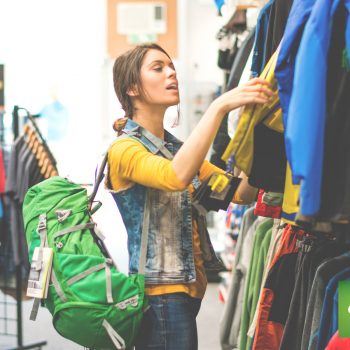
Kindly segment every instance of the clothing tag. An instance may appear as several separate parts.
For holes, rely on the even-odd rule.
[[[211,177],[208,184],[211,188],[212,191],[221,192],[224,190],[229,183],[229,178],[223,174],[218,173],[214,173]]]
[[[339,337],[344,338],[350,338],[350,280],[346,281],[339,281],[338,285],[339,299],[338,309],[339,327]]]

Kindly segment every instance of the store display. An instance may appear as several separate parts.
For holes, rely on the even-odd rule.
[[[167,111],[164,128],[180,124],[180,128],[165,132],[159,143],[148,142],[141,144],[131,137],[121,154],[125,162],[120,168],[113,163],[116,186],[112,188],[109,176],[106,184],[118,206],[127,215],[116,218],[115,211],[107,209],[114,220],[106,223],[113,236],[117,219],[125,230],[124,241],[115,235],[114,246],[123,251],[124,267],[132,273],[137,271],[138,242],[127,231],[139,232],[143,216],[142,206],[137,210],[133,203],[144,195],[139,185],[158,189],[157,184],[164,171],[174,183],[183,185],[169,162],[165,171],[160,158],[147,162],[147,178],[144,170],[137,169],[140,183],[128,177],[146,150],[171,160],[203,116],[211,102],[220,95],[258,77],[268,82],[274,94],[266,104],[249,104],[225,113],[206,160],[192,180],[186,178],[186,193],[174,187],[159,195],[160,206],[154,216],[163,225],[161,229],[154,223],[152,238],[157,245],[162,239],[162,257],[156,262],[165,272],[177,265],[176,259],[186,259],[190,271],[180,288],[168,279],[158,285],[157,275],[147,282],[146,294],[155,296],[181,292],[198,299],[204,296],[208,283],[217,282],[216,296],[223,308],[217,341],[222,350],[325,350],[350,348],[350,338],[341,338],[350,328],[343,309],[341,285],[350,281],[350,0],[265,0],[165,1],[163,5],[151,4],[130,6],[115,0],[107,0],[106,14],[97,0],[84,5],[84,16],[80,18],[81,4],[71,7],[64,29],[50,30],[51,15],[45,14],[47,37],[61,39],[38,43],[28,58],[19,60],[19,50],[28,48],[19,35],[2,42],[5,54],[0,63],[0,287],[4,317],[0,323],[0,335],[6,335],[17,320],[17,348],[35,348],[23,344],[21,301],[35,297],[34,318],[39,298],[54,313],[57,306],[65,308],[50,273],[52,266],[62,284],[66,283],[56,260],[68,264],[70,258],[62,257],[69,234],[65,234],[50,248],[40,246],[40,216],[35,214],[35,225],[29,231],[30,248],[26,242],[23,215],[23,204],[26,193],[34,193],[40,183],[50,183],[59,174],[53,150],[65,177],[82,179],[75,184],[92,182],[96,160],[112,141],[115,136],[110,126],[116,116],[126,122],[124,111],[115,101],[110,84],[112,60],[127,48],[148,41],[159,42],[170,55],[173,72],[181,84],[169,88],[181,93],[181,102]],[[117,296],[110,291],[112,280],[108,275],[118,273],[99,238],[84,244],[98,250],[100,286],[92,298],[101,298],[95,304],[105,305],[114,312],[136,308],[142,313],[143,292]],[[54,317],[59,331],[83,346],[124,348],[124,344],[111,321],[81,326],[92,327],[78,335],[75,322],[63,324],[59,310]],[[78,288],[82,295],[91,285],[91,266],[70,277],[71,286],[63,288],[70,298],[71,289]],[[36,38],[37,5],[31,4],[31,22],[22,38]],[[10,14],[17,6],[8,2],[4,8],[3,33],[12,32]],[[56,207],[54,217],[56,225],[66,225],[71,215],[68,209]],[[7,103],[16,99],[41,112],[36,116],[17,106],[9,114]],[[167,263],[163,258],[170,256],[168,247],[176,243],[183,253]],[[54,7],[58,18],[67,13],[66,5]],[[187,215],[177,215],[173,209],[180,203]],[[169,230],[169,221],[187,235]],[[84,239],[91,232],[89,226],[79,231]],[[99,208],[85,207],[85,218]],[[110,336],[102,345],[98,333]],[[25,208],[35,211],[40,205],[36,203]],[[211,164],[217,166],[215,173],[209,176]],[[248,187],[254,190],[245,197],[244,189]],[[126,150],[138,146],[135,155]],[[75,269],[70,266],[63,272],[70,274]],[[50,205],[56,193],[46,199]],[[145,18],[141,9],[150,9]],[[201,304],[213,302],[206,297]],[[138,121],[129,118],[129,126]],[[14,301],[9,312],[9,298]],[[96,55],[85,55],[91,49]],[[136,12],[124,10],[133,7]]]
[[[220,288],[220,298],[226,302],[220,329],[221,349],[226,350],[238,349],[256,350],[299,349],[303,350],[332,348],[339,341],[338,332],[338,281],[349,281],[350,227],[349,215],[348,136],[350,106],[345,95],[349,80],[349,39],[348,32],[350,17],[347,1],[327,2],[323,0],[299,1],[287,1],[271,0],[261,7],[257,22],[251,70],[251,75],[267,78],[276,94],[268,105],[247,107],[235,118],[234,134],[222,157],[229,165],[246,173],[250,184],[259,188],[258,198],[252,209],[244,214],[236,244],[226,243],[233,257],[231,273],[226,273]],[[233,66],[244,65],[237,54]],[[252,221],[253,213],[258,217]],[[224,286],[228,292],[222,293]]]

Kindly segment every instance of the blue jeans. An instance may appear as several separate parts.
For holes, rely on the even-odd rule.
[[[174,293],[157,296],[148,296],[150,309],[145,313],[140,332],[136,345],[136,350],[198,350],[198,344],[196,319],[201,303],[201,299],[193,298],[184,293]]]

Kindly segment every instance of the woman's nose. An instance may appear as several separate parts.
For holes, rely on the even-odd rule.
[[[172,77],[172,76],[176,76],[176,72],[175,69],[171,68],[172,67],[167,67],[167,76]]]

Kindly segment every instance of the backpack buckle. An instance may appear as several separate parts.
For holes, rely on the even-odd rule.
[[[38,231],[42,231],[46,229],[47,225],[46,227],[46,216],[45,214],[41,214],[39,217],[39,221],[37,229]]]
[[[110,258],[106,258],[105,260],[106,264],[111,266],[112,264],[113,266],[113,260]]]
[[[62,242],[58,242],[54,245],[56,245],[56,248],[61,249],[63,247],[63,243]]]
[[[57,217],[58,222],[61,223],[64,221],[71,215],[72,211],[73,210],[67,209],[59,209],[55,211],[55,213]]]

